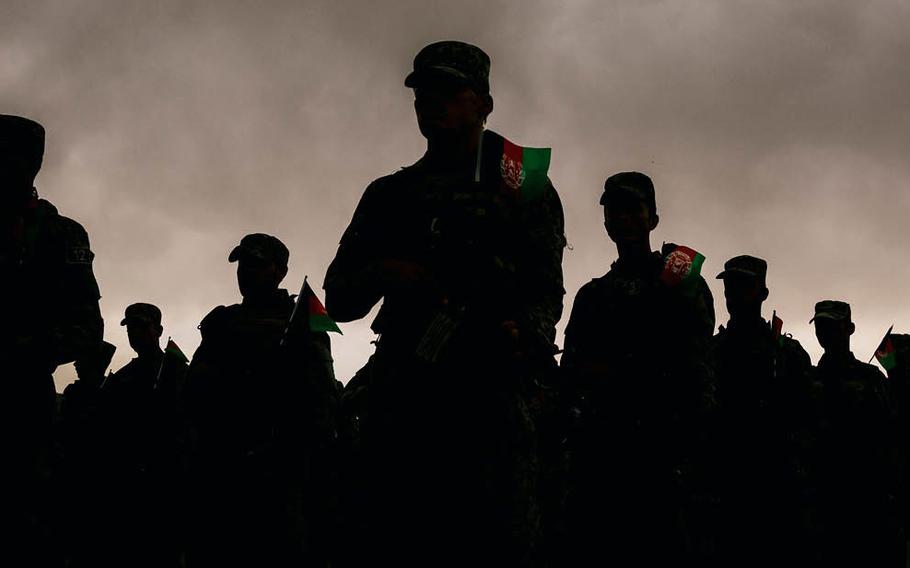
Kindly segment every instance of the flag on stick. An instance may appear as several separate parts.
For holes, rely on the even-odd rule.
[[[169,338],[164,351],[166,355],[170,355],[175,357],[184,363],[188,363],[189,359],[182,351],[174,341],[170,338]]]
[[[693,249],[685,246],[677,246],[670,253],[665,256],[664,266],[660,276],[660,280],[670,287],[675,287],[681,284],[688,284],[697,280],[702,266],[705,260],[704,256]]]
[[[484,130],[478,148],[478,158],[474,181],[494,180],[501,184],[509,191],[515,192],[522,201],[531,201],[542,197],[548,182],[547,174],[551,158],[551,148],[535,148],[519,146],[490,130]]]
[[[874,356],[882,367],[887,371],[890,371],[897,366],[896,351],[890,336],[893,329],[893,324],[886,333],[875,352]]]
[[[325,307],[316,295],[305,279],[304,284],[302,301],[306,302],[305,306],[307,309],[309,329],[316,332],[333,332],[343,334],[336,322],[330,318]]]

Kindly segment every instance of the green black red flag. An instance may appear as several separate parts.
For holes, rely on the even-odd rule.
[[[891,338],[891,333],[893,329],[893,324],[886,333],[875,352],[874,356],[882,367],[887,371],[890,371],[897,366],[896,351]]]

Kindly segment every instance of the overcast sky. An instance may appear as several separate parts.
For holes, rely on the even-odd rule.
[[[728,257],[747,252],[768,259],[771,294],[765,312],[775,309],[816,361],[820,351],[808,322],[815,300],[833,298],[851,302],[858,328],[853,351],[866,360],[889,325],[910,332],[910,1],[737,1],[391,2],[136,2],[4,0],[0,4],[0,112],[27,115],[46,125],[48,138],[45,166],[36,183],[41,194],[88,229],[94,250],[108,340],[118,345],[114,369],[132,357],[120,319],[125,306],[137,300],[162,306],[165,329],[189,355],[200,341],[196,325],[213,306],[239,301],[229,250],[248,232],[271,232],[292,250],[287,287],[295,291],[306,273],[318,290],[341,235],[366,184],[418,159],[424,146],[413,115],[412,94],[401,84],[419,48],[438,39],[459,39],[480,45],[492,58],[491,84],[496,106],[488,125],[521,145],[553,147],[551,174],[564,202],[570,248],[565,254],[566,318],[578,287],[607,270],[616,253],[604,232],[597,200],[605,176],[620,170],[642,170],[654,178],[661,221],[654,238],[690,245],[707,256],[703,271],[714,291],[719,324],[727,319],[720,282],[713,279]],[[333,337],[337,376],[346,382],[371,352],[369,320],[343,326],[345,337]],[[73,379],[71,366],[57,372],[58,387]]]

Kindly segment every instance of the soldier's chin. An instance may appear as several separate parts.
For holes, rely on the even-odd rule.
[[[619,244],[634,244],[642,242],[644,239],[638,234],[627,233],[620,231],[615,231],[611,232],[607,232],[613,242]]]
[[[439,123],[434,121],[427,121],[419,123],[420,132],[427,140],[442,141],[452,140],[456,138],[456,129],[448,128]]]

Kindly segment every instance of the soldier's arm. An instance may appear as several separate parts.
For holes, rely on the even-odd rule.
[[[559,196],[551,183],[547,188],[542,198],[526,205],[524,220],[529,231],[525,253],[521,268],[524,312],[519,320],[520,333],[524,335],[534,348],[547,349],[555,344],[555,328],[562,315],[565,291],[562,268],[563,252],[566,244],[563,209]]]
[[[597,315],[594,306],[593,298],[596,293],[596,283],[592,281],[581,288],[575,298],[565,333],[564,348],[560,363],[565,388],[569,391],[569,399],[574,398],[584,393],[592,380],[604,375],[607,371],[603,364],[603,359],[597,356],[597,349],[592,345],[598,329]]]
[[[380,278],[380,260],[377,246],[381,231],[379,225],[383,214],[381,198],[381,183],[378,179],[368,186],[357,207],[350,223],[342,237],[335,257],[328,268],[324,284],[326,295],[326,309],[333,319],[340,322],[352,321],[364,317],[381,298],[383,293]]]
[[[55,363],[62,364],[73,361],[84,353],[89,353],[97,349],[102,340],[103,330],[103,321],[99,306],[100,293],[92,268],[94,255],[90,249],[88,235],[81,225],[69,219],[61,218],[61,233],[64,249],[64,263],[62,267],[60,293],[59,297],[48,299],[56,305],[55,320],[48,337],[44,338],[45,346]]]
[[[682,359],[688,362],[687,374],[697,382],[694,386],[697,391],[699,398],[696,404],[697,408],[702,411],[713,409],[716,405],[714,376],[711,361],[711,341],[715,324],[715,316],[713,295],[704,279],[699,275],[693,299],[685,315],[687,332],[680,339],[679,352]]]
[[[217,339],[224,324],[227,310],[224,306],[219,306],[210,312],[202,321],[199,326],[202,337],[202,341],[193,356],[187,370],[184,383],[183,402],[187,420],[193,427],[198,428],[208,422],[210,418],[210,396],[219,389],[218,378],[222,371],[218,364],[219,360],[223,354]]]

